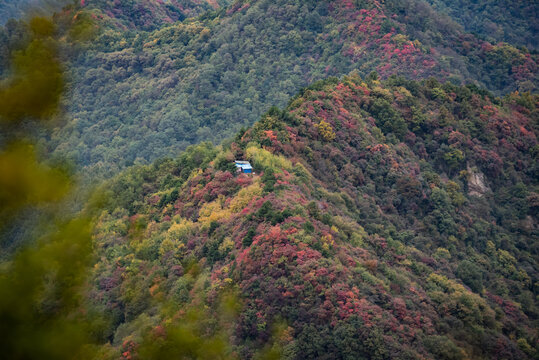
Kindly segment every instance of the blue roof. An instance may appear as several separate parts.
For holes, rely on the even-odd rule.
[[[241,169],[244,170],[251,170],[253,169],[251,165],[248,161],[235,161],[235,163],[236,167]]]
[[[243,169],[243,170],[252,169],[252,166],[249,164],[236,164],[237,167]]]

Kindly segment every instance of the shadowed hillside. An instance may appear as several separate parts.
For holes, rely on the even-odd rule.
[[[88,2],[80,9],[72,8],[57,16],[59,24],[84,15],[94,22],[95,36],[90,45],[74,52],[74,47],[67,43],[66,51],[71,60],[71,94],[65,101],[69,124],[53,133],[45,145],[59,157],[66,157],[86,168],[85,173],[95,177],[110,176],[126,166],[176,154],[190,144],[210,140],[218,143],[244,126],[249,126],[273,105],[283,106],[298,90],[314,81],[356,70],[364,77],[376,70],[383,79],[396,73],[412,79],[433,77],[458,83],[476,83],[500,95],[516,90],[523,92],[537,88],[537,57],[506,44],[491,44],[464,32],[449,18],[438,14],[420,0],[390,1],[258,1],[237,2],[226,8],[170,25],[166,23],[183,18],[170,13],[170,6],[157,3],[120,2],[112,8],[104,2]],[[18,38],[13,26],[3,31],[8,47]],[[205,3],[196,9],[207,9]]]
[[[497,41],[504,41],[516,45],[525,46],[531,49],[537,49],[539,45],[539,25],[537,21],[539,14],[539,3],[536,1],[510,1],[508,0],[484,1],[426,0],[436,9],[451,16],[454,20],[463,25],[467,31],[477,33],[490,39]]]

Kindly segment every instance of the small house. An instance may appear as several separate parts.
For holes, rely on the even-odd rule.
[[[251,165],[248,161],[235,161],[235,164],[238,172],[249,174],[251,174],[253,173],[253,169]]]

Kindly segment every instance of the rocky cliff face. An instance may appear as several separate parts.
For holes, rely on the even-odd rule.
[[[491,189],[486,185],[485,180],[485,175],[477,170],[476,168],[472,168],[468,166],[467,170],[468,174],[468,179],[467,177],[468,185],[468,193],[470,196],[483,197]]]

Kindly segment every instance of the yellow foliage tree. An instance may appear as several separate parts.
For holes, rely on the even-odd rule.
[[[219,198],[214,201],[210,203],[204,204],[201,208],[199,212],[199,217],[198,221],[202,224],[203,227],[210,226],[208,225],[212,222],[227,218],[232,214],[228,208],[224,208],[224,196],[219,196]]]
[[[246,154],[247,158],[253,161],[256,166],[260,167],[265,169],[270,168],[274,170],[280,170],[284,169],[290,171],[292,168],[292,163],[287,159],[279,155],[275,155],[270,152],[255,145],[247,147]]]
[[[257,181],[249,186],[240,190],[236,196],[231,200],[229,207],[232,213],[237,213],[244,209],[249,203],[252,199],[262,194],[262,188]]]
[[[325,141],[333,141],[336,137],[336,135],[331,125],[327,122],[323,120],[318,124],[316,126],[320,134]]]
[[[442,275],[431,273],[427,279],[430,289],[428,293],[432,300],[438,303],[441,308],[448,309],[460,319],[471,324],[477,323],[481,323],[488,326],[496,326],[494,310],[489,307],[485,300],[478,295],[471,292],[462,285]]]

